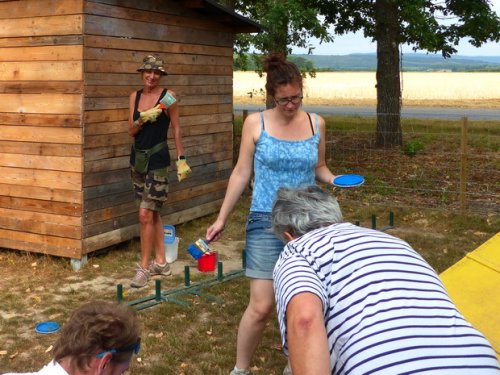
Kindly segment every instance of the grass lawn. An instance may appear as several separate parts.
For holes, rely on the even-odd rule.
[[[380,154],[371,144],[373,119],[328,118],[330,148],[327,157],[334,173],[361,173],[369,177],[366,186],[357,190],[335,191],[347,220],[370,228],[372,215],[378,217],[378,228],[387,225],[390,210],[395,213],[395,228],[388,231],[409,242],[440,273],[495,234],[500,226],[498,182],[488,182],[483,171],[498,171],[498,127],[487,124],[477,124],[477,135],[469,143],[476,171],[470,174],[479,187],[471,201],[478,195],[488,200],[479,211],[457,209],[457,199],[450,186],[448,199],[442,189],[438,192],[423,190],[420,176],[432,173],[434,180],[450,174],[450,181],[454,181],[457,171],[456,160],[456,134],[461,124],[405,123],[409,140],[418,141],[423,145],[414,155],[407,155],[404,150],[390,150]],[[89,299],[116,300],[116,284],[123,284],[125,302],[154,294],[154,283],[139,291],[128,287],[135,262],[139,261],[139,242],[134,240],[94,254],[80,272],[73,272],[67,259],[0,249],[0,371],[36,371],[52,358],[51,348],[58,334],[41,335],[34,332],[35,324],[46,319],[64,323],[73,309]],[[138,312],[143,328],[141,353],[133,360],[130,374],[227,374],[234,365],[237,327],[248,300],[248,282],[244,277],[209,288],[206,292],[223,299],[224,303],[220,304],[195,295],[185,296],[183,300],[191,303],[190,308],[169,302]],[[177,234],[181,238],[178,261],[174,263],[174,276],[162,279],[162,289],[184,286],[183,266],[194,264],[185,250],[188,243],[203,236],[209,224],[215,219],[215,214],[177,226]],[[286,361],[282,353],[277,321],[274,317],[270,322],[254,359],[253,370],[256,374],[281,374]],[[246,191],[232,216],[221,242],[213,245],[215,249],[225,247],[233,249],[222,257],[222,261],[238,258],[243,245],[245,220],[249,205],[249,195]],[[193,267],[193,282],[214,276],[197,273]],[[486,184],[489,190],[489,195],[482,190]],[[237,142],[238,124],[235,133]]]

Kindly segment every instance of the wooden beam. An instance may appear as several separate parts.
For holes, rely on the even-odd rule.
[[[205,8],[205,6],[204,1],[200,0],[185,0],[182,2],[186,7],[194,9],[200,9]]]

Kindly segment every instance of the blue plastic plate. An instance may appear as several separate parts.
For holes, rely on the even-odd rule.
[[[60,328],[60,324],[54,321],[48,321],[39,323],[35,326],[35,330],[37,333],[44,334],[49,334],[57,332]]]
[[[354,187],[359,186],[363,184],[365,180],[363,176],[355,174],[348,174],[344,175],[341,175],[337,177],[333,180],[333,185],[339,187]]]

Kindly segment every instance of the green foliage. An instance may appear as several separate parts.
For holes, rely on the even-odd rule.
[[[235,52],[237,56],[235,60],[235,67],[242,70],[249,70],[252,65],[257,71],[261,70],[260,53],[267,54],[271,52],[279,52],[286,56],[290,55],[292,47],[308,48],[311,53],[314,48],[308,43],[311,37],[317,38],[322,42],[329,42],[333,40],[328,31],[328,25],[318,18],[318,10],[310,7],[305,7],[302,0],[243,0],[234,2],[234,11],[257,22],[262,26],[263,32],[255,34],[238,34],[235,43]],[[302,61],[302,70],[308,72],[315,70],[307,61]],[[227,6],[227,1],[221,0],[219,2]],[[250,55],[251,49],[256,52]]]
[[[300,56],[296,56],[290,55],[288,58],[288,60],[294,63],[300,70],[303,74],[308,73],[309,73],[311,77],[314,77],[316,71],[314,63],[312,60]]]
[[[257,71],[258,67],[255,61],[254,57],[255,55],[248,53],[234,53],[233,58],[234,62],[233,67],[235,71]],[[259,66],[260,68],[260,63]]]
[[[255,96],[264,96],[265,94],[265,93],[264,89],[260,88],[259,90],[254,89],[254,90],[247,92],[247,94],[249,98],[253,98]]]
[[[404,153],[409,156],[415,156],[416,154],[424,149],[424,147],[423,143],[417,140],[411,140],[413,141],[409,141],[405,142],[404,147]]]
[[[234,62],[233,66],[235,71],[259,71],[261,74],[260,69],[261,69],[260,62],[261,55],[253,54],[234,54]],[[289,55],[287,59],[295,64],[303,74],[308,74],[312,77],[314,77],[317,70],[314,61],[308,58],[301,56],[293,55]]]
[[[415,50],[419,49],[431,52],[440,52],[444,57],[448,57],[457,52],[456,47],[461,39],[469,37],[469,43],[477,47],[488,41],[500,42],[500,20],[487,1],[481,0],[452,0],[444,2],[421,0],[394,0],[398,8],[399,38],[396,43],[413,45]],[[350,32],[363,31],[364,35],[376,39],[375,27],[378,21],[375,9],[378,4],[386,4],[394,2],[386,0],[360,0],[356,1],[334,0],[305,0],[305,6],[316,8],[325,18],[325,22],[334,26],[336,34],[344,34]]]

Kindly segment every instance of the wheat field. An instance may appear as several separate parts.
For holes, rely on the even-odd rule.
[[[453,106],[483,108],[500,108],[500,72],[403,72],[401,77],[403,105],[445,106]],[[376,81],[375,72],[320,72],[313,78],[307,77],[304,82],[304,103],[314,105],[364,105],[376,103]],[[234,99],[235,104],[264,104],[264,97],[265,75],[260,78],[256,72],[235,72],[233,81]]]

